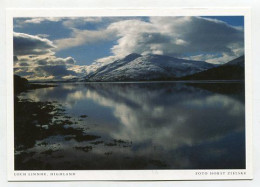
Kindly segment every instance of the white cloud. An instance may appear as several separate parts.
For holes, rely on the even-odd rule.
[[[40,24],[44,22],[62,22],[62,24],[66,27],[70,28],[74,28],[78,26],[80,26],[87,23],[100,22],[102,21],[102,17],[33,17],[31,18],[16,18],[15,21],[15,27],[22,27],[29,24]]]
[[[98,41],[111,39],[110,37],[110,33],[108,30],[102,31],[97,31],[83,30],[73,29],[73,31],[70,38],[66,38],[55,40],[54,43],[56,44],[57,48],[56,50],[61,50],[78,46],[83,45],[90,43],[93,43]]]
[[[22,28],[27,26],[31,24],[41,24],[43,22],[58,22],[63,20],[65,18],[59,17],[34,17],[26,18],[28,17],[23,17],[21,18],[15,18],[14,21],[14,27],[17,28]]]
[[[36,36],[43,38],[46,38],[50,36],[47,34],[37,34]]]
[[[102,21],[102,17],[75,17],[73,18],[68,18],[64,20],[62,24],[66,27],[71,28],[77,28],[75,27],[83,25],[87,23],[93,23],[100,22]]]
[[[39,24],[45,21],[57,22],[62,20],[64,18],[60,17],[35,17],[33,18],[27,19],[23,22],[26,23],[28,23]]]
[[[116,56],[108,56],[106,57],[97,59],[96,62],[98,63],[107,64],[105,63],[115,62],[113,61],[120,59]]]
[[[217,64],[223,64],[232,60],[236,58],[237,57],[239,56],[232,55],[226,54],[228,53],[223,53],[222,56],[216,57],[206,59],[204,60],[210,63]]]
[[[141,18],[139,17],[67,17],[62,20],[62,24],[66,27],[71,29],[88,24],[89,23],[103,23],[98,26],[104,29],[105,27],[111,23],[124,20],[134,19],[138,20]]]

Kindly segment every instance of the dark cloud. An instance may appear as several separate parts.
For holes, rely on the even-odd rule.
[[[30,77],[34,75],[34,73],[28,68],[30,67],[17,67],[19,68],[14,68],[14,74],[24,77]]]
[[[40,37],[22,33],[14,33],[13,37],[14,49],[14,53],[16,56],[25,55],[40,55],[47,54],[51,53],[51,49],[55,48],[55,47],[51,41],[47,39],[40,38]]]
[[[43,79],[45,79],[51,77],[51,79],[56,80],[61,80],[65,78],[63,77],[70,76],[76,76],[77,74],[76,72],[67,69],[66,65],[57,65],[51,66],[47,65],[45,66],[40,66],[32,67],[22,66],[14,68],[14,73],[18,75],[26,78],[30,80]]]
[[[72,65],[76,63],[76,61],[71,57],[63,58],[59,58],[55,57],[57,58],[51,58],[47,60],[48,62],[48,64],[53,65]]]
[[[57,65],[73,65],[77,62],[71,57],[63,58],[58,58],[54,56],[53,56],[46,58],[42,59],[38,59],[35,61],[37,65],[52,65],[50,66]]]
[[[184,53],[189,51],[194,52],[200,51],[203,52],[223,52],[232,53],[232,47],[228,46],[234,43],[238,43],[243,48],[243,43],[244,35],[243,31],[235,28],[223,22],[211,20],[212,19],[207,19],[196,17],[191,17],[186,23],[181,25],[181,27],[175,27],[177,32],[180,33],[180,38],[190,43],[180,52]]]
[[[76,72],[67,69],[67,65],[72,66],[77,62],[71,57],[63,58],[56,57],[53,51],[54,46],[51,41],[40,37],[22,33],[14,33],[13,41],[14,43],[14,52],[15,56],[14,57],[15,73],[18,75],[23,76],[31,80],[38,79],[46,79],[50,78],[57,79],[62,79],[67,76],[77,76]]]
[[[48,62],[44,59],[40,59],[42,60],[38,60],[37,63],[37,64],[42,66],[43,65],[47,65]]]
[[[64,65],[56,65],[54,66],[40,66],[35,68],[35,71],[42,72],[43,74],[57,76],[63,76],[72,75],[76,75],[76,73],[74,71],[68,70],[66,66]]]
[[[21,66],[29,66],[29,64],[25,62],[22,62],[18,64]]]

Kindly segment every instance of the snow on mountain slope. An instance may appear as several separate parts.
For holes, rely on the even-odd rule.
[[[92,81],[117,81],[136,80],[134,81],[141,80],[161,80],[172,79],[192,74],[206,70],[215,66],[212,64],[200,61],[195,61],[180,59],[172,57],[160,55],[141,55],[133,53],[129,55],[124,58],[113,62],[103,66],[97,69],[93,74],[86,76],[86,79]]]

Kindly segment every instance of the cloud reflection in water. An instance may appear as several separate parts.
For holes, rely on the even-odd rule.
[[[88,84],[62,84],[57,87],[40,89],[26,93],[25,96],[37,101],[57,101],[65,105],[68,114],[74,115],[87,114],[90,121],[98,124],[89,129],[90,131],[106,139],[118,139],[127,140],[133,142],[133,146],[123,151],[115,148],[110,149],[117,153],[110,158],[117,158],[117,160],[112,160],[106,162],[120,162],[120,168],[125,169],[130,169],[124,157],[149,159],[155,162],[159,160],[161,164],[155,163],[156,166],[143,166],[140,163],[140,169],[165,167],[170,168],[182,169],[191,168],[241,168],[245,167],[244,131],[245,123],[245,114],[244,103],[236,97],[232,97],[237,93],[227,95],[215,93],[197,87],[179,83],[90,83]],[[88,154],[101,154],[105,146],[98,146]],[[126,162],[125,166],[121,165]]]

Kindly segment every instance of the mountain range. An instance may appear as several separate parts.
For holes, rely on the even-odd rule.
[[[245,59],[244,55],[237,58],[222,65],[197,73],[195,73],[195,74],[182,77],[181,76],[181,80],[244,80],[245,73],[244,68],[244,63]]]
[[[132,53],[123,58],[107,64],[100,67],[93,72],[85,76],[81,81],[95,81],[99,82],[122,81],[150,81],[173,80],[244,80],[244,55],[231,61],[221,65],[217,65],[209,63],[202,61],[198,61],[182,59],[177,58],[163,55],[143,55]]]

